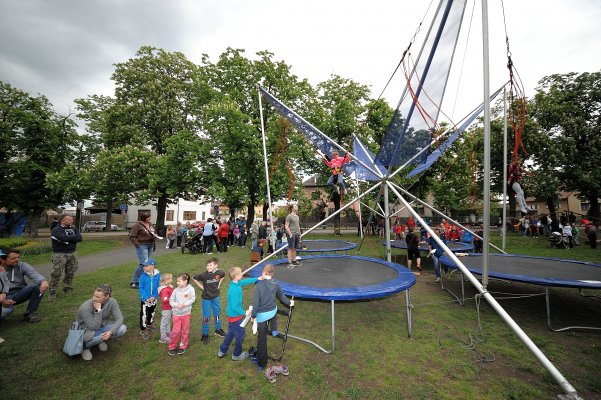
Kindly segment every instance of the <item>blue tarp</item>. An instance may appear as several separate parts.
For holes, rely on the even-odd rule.
[[[438,160],[444,151],[446,151],[473,122],[483,111],[484,107],[484,103],[477,107],[468,118],[450,135],[433,151],[430,154],[423,163],[410,172],[406,177],[409,178],[418,174],[429,168],[434,162]],[[491,102],[497,97],[502,90],[504,86],[501,86],[490,98]]]

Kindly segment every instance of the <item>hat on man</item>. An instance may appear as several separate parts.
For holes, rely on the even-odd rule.
[[[143,263],[143,265],[149,265],[156,266],[156,260],[152,258],[150,258],[146,260]]]
[[[0,248],[0,256],[5,256],[8,254],[5,254]]]

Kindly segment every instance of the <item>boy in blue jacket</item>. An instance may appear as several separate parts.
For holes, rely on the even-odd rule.
[[[141,274],[138,288],[141,300],[140,315],[140,334],[144,340],[151,338],[150,337],[151,332],[155,330],[153,325],[154,314],[157,303],[158,293],[158,289],[160,285],[160,271],[156,267],[156,259],[150,258],[143,262],[143,273]]]

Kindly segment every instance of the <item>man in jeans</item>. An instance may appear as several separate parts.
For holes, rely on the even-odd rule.
[[[48,290],[49,286],[47,280],[28,264],[20,261],[20,252],[15,249],[2,249],[0,252],[0,264],[7,274],[9,281],[9,291],[7,296],[2,302],[2,310],[1,317],[5,318],[13,313],[15,305],[28,302],[28,306],[24,315],[25,320],[32,323],[39,322],[40,320],[36,313],[42,298],[44,292]],[[26,275],[32,282],[29,286],[24,279]]]

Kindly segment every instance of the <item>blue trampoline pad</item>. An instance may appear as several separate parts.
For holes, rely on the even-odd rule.
[[[540,285],[579,288],[601,288],[601,264],[571,260],[512,254],[490,254],[489,265],[489,277]],[[482,275],[483,255],[470,255],[458,258],[473,274]],[[456,265],[450,257],[444,255],[440,260],[443,265],[456,269]]]
[[[472,244],[460,242],[447,242],[446,244],[453,253],[462,252],[474,252],[474,247]],[[401,249],[407,249],[407,245],[405,240],[391,240],[391,247]],[[429,249],[428,244],[420,242],[419,247],[419,251],[428,251]],[[385,247],[385,242],[383,244]]]
[[[325,239],[323,240],[302,240],[301,244],[302,248],[297,249],[297,253],[308,253],[315,252],[319,253],[330,252],[342,252],[351,250],[357,247],[357,243],[339,240],[333,240]],[[281,247],[285,246],[284,242]]]

